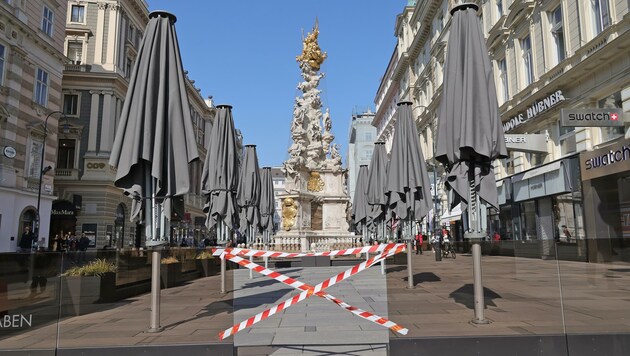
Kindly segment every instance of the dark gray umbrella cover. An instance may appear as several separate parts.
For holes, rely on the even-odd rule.
[[[270,237],[273,233],[274,221],[273,221],[275,213],[275,203],[274,190],[272,176],[270,167],[264,167],[261,174],[261,188],[260,203],[259,207],[260,211],[260,226],[261,230],[268,232]]]
[[[153,180],[155,184],[155,195],[159,198],[171,197],[184,194],[189,191],[190,181],[188,164],[198,158],[198,154],[186,90],[184,75],[174,24],[176,20],[174,15],[159,10],[149,14],[150,19],[143,37],[132,73],[120,120],[109,161],[110,165],[118,167],[114,185],[121,188],[134,199],[130,216],[133,221],[140,219],[142,210],[141,198],[151,197],[152,192],[145,182]],[[166,199],[163,213],[170,219],[170,199]]]
[[[243,234],[249,227],[254,226],[257,231],[260,219],[259,210],[261,187],[260,172],[255,145],[246,145],[243,160],[241,164],[239,176],[239,181],[237,189],[237,203],[239,207],[240,224],[239,229]]]
[[[361,165],[358,172],[353,200],[352,211],[353,220],[357,230],[361,232],[363,231],[363,227],[366,226],[370,211],[368,202],[367,201],[367,191],[368,169],[368,165]]]
[[[397,217],[403,220],[410,219],[420,219],[428,213],[431,207],[430,183],[426,166],[419,144],[417,129],[411,113],[411,102],[400,102],[398,106],[393,140],[385,190],[388,197],[388,204],[390,209],[395,212]]]
[[[371,205],[370,217],[368,221],[368,225],[373,226],[380,222],[385,220],[387,199],[385,192],[385,188],[387,181],[387,169],[388,167],[387,154],[384,142],[377,142],[376,141],[368,172],[367,195],[367,202]]]
[[[474,163],[474,172],[475,188],[481,198],[498,209],[498,202],[495,177],[493,172],[492,161],[497,158],[503,158],[507,155],[490,60],[478,17],[474,8],[470,7],[453,12],[444,72],[443,91],[439,112],[436,159],[445,165],[448,171],[447,183],[456,192],[456,197],[452,202],[451,208],[461,201],[463,210],[467,205],[469,185],[469,167]]]
[[[231,229],[238,224],[238,212],[236,202],[236,190],[238,182],[238,161],[236,139],[233,120],[231,112],[231,106],[225,105],[219,105],[215,122],[211,130],[209,139],[210,141],[202,174],[202,190],[207,198],[203,211],[208,214],[206,221],[206,227],[211,228],[221,221],[225,222]]]

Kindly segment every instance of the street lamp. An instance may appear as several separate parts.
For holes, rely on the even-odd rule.
[[[45,150],[46,146],[47,128],[47,123],[49,118],[54,114],[61,114],[60,118],[65,117],[63,112],[59,111],[53,111],[48,114],[45,119],[44,126],[44,133],[41,152],[40,161],[39,179],[37,200],[36,231],[35,236],[39,242],[40,223],[41,219],[40,215],[41,193],[42,183],[44,174],[51,170],[52,166],[48,166],[44,167]]]

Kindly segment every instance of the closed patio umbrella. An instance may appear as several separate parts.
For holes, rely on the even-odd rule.
[[[397,110],[397,118],[392,145],[391,154],[387,175],[387,180],[385,191],[388,198],[388,206],[403,223],[403,237],[407,242],[408,288],[414,288],[411,265],[411,252],[412,230],[415,225],[414,221],[423,218],[431,210],[432,200],[430,192],[430,184],[427,167],[419,145],[417,129],[411,113],[411,102],[399,102]]]
[[[385,194],[385,187],[387,179],[387,154],[384,142],[375,142],[375,145],[368,172],[368,179],[366,196],[367,202],[370,206],[370,214],[368,222],[377,233],[377,237],[381,240],[385,240],[385,227],[387,198]]]
[[[210,132],[209,145],[202,173],[202,191],[206,198],[206,202],[203,210],[207,214],[206,225],[209,229],[216,228],[218,243],[227,244],[227,234],[230,228],[237,226],[239,222],[238,209],[236,201],[236,192],[238,181],[238,158],[236,142],[236,135],[231,111],[232,107],[228,105],[219,105],[215,122]],[[225,259],[221,257],[221,292],[226,294]]]
[[[247,232],[248,238],[247,243],[254,243],[255,233],[258,229],[260,219],[259,206],[260,202],[261,186],[260,173],[256,149],[256,145],[246,145],[243,160],[241,164],[239,176],[239,181],[237,189],[237,202],[240,211],[239,213],[240,219],[239,228],[242,234]]]
[[[275,202],[273,182],[272,178],[271,167],[263,167],[261,175],[261,181],[260,210],[260,227],[263,233],[263,242],[267,248],[270,242],[270,238],[273,234],[275,209]]]
[[[475,293],[475,318],[472,322],[485,323],[483,316],[483,291],[481,283],[481,250],[479,242],[485,235],[481,212],[484,208],[482,201],[498,209],[498,199],[492,163],[496,158],[502,158],[507,156],[491,65],[480,22],[476,13],[478,9],[476,4],[466,3],[457,5],[451,11],[451,27],[448,42],[443,84],[443,91],[439,111],[436,159],[446,166],[447,177],[446,186],[454,192],[450,208],[460,203],[465,219],[465,237],[473,242],[473,269]]]
[[[360,165],[360,167],[357,176],[356,185],[353,200],[352,211],[352,215],[356,230],[362,233],[364,245],[366,243],[367,233],[367,221],[370,213],[369,206],[367,202],[367,189],[368,169],[368,165]]]
[[[210,228],[217,227],[217,240],[225,244],[226,238],[224,233],[226,227],[233,227],[238,225],[238,209],[236,201],[236,194],[239,174],[238,167],[238,158],[234,125],[231,111],[232,107],[228,105],[219,105],[215,122],[210,132],[209,145],[202,173],[202,190],[206,197],[206,203],[203,211],[207,213],[206,226]]]
[[[198,158],[195,136],[192,125],[184,75],[175,28],[176,16],[163,11],[154,11],[149,14],[149,19],[131,76],[109,162],[117,171],[114,183],[133,199],[131,217],[135,221],[143,221],[146,228],[146,246],[155,246],[167,243],[166,235],[169,229],[165,219],[171,219],[171,198],[188,193],[190,184],[189,163]],[[150,331],[159,331],[160,263],[160,251],[156,248],[152,253],[152,305]]]

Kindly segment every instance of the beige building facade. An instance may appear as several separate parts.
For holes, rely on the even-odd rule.
[[[54,197],[53,173],[48,167],[54,167],[58,138],[59,115],[62,99],[62,80],[63,68],[67,60],[64,54],[64,41],[66,1],[58,0],[9,0],[0,2],[0,217],[0,252],[15,252],[24,227],[29,226],[37,234],[39,244],[47,245],[51,208]],[[41,213],[38,226],[38,206]]]
[[[143,245],[143,227],[128,220],[131,201],[113,183],[117,171],[108,162],[127,89],[144,30],[148,22],[148,4],[143,0],[117,0],[113,1],[68,1],[68,9],[64,15],[65,23],[64,50],[71,62],[65,66],[63,81],[63,111],[67,119],[67,126],[60,135],[55,174],[55,192],[59,199],[55,201],[51,223],[51,234],[71,233],[79,235],[84,232],[90,239],[92,248],[119,248]],[[191,192],[184,197],[184,208],[175,211],[173,218],[173,234],[177,239],[202,234],[203,205],[199,182],[205,151],[207,134],[214,116],[214,109],[210,101],[202,98],[200,89],[194,86],[194,81],[187,78],[187,88],[195,132],[201,160],[191,166],[192,177]]]
[[[614,260],[630,235],[630,223],[625,222],[630,201],[624,197],[629,190],[625,171],[601,169],[594,179],[586,179],[583,165],[589,152],[607,152],[616,145],[623,145],[629,137],[630,85],[630,15],[627,1],[599,0],[515,1],[505,0],[479,1],[479,15],[494,69],[494,76],[504,131],[513,140],[522,142],[521,146],[510,149],[509,158],[495,163],[501,211],[489,211],[489,231],[499,230],[504,239],[519,240],[565,241],[564,226],[569,231],[574,248],[569,257],[581,260]],[[452,4],[447,1],[425,1],[410,1],[397,18],[395,32],[398,42],[376,97],[377,115],[374,121],[379,139],[391,142],[393,124],[391,119],[395,101],[412,100],[423,152],[431,167],[433,158],[433,143],[441,94],[441,86]],[[615,127],[599,127],[597,123],[587,127],[563,126],[561,122],[562,109],[610,109],[627,113],[621,116],[624,125]],[[446,212],[446,199],[443,189],[439,189],[442,210],[438,213],[446,218],[443,224],[459,228],[458,215]],[[526,144],[525,134],[540,134],[545,138],[542,148]],[[543,248],[542,254],[551,252]],[[438,166],[437,177],[442,172]]]

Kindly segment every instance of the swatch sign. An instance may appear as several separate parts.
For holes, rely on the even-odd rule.
[[[624,118],[622,109],[608,108],[601,109],[597,108],[598,109],[561,109],[561,125],[571,127],[607,127],[624,126]]]

